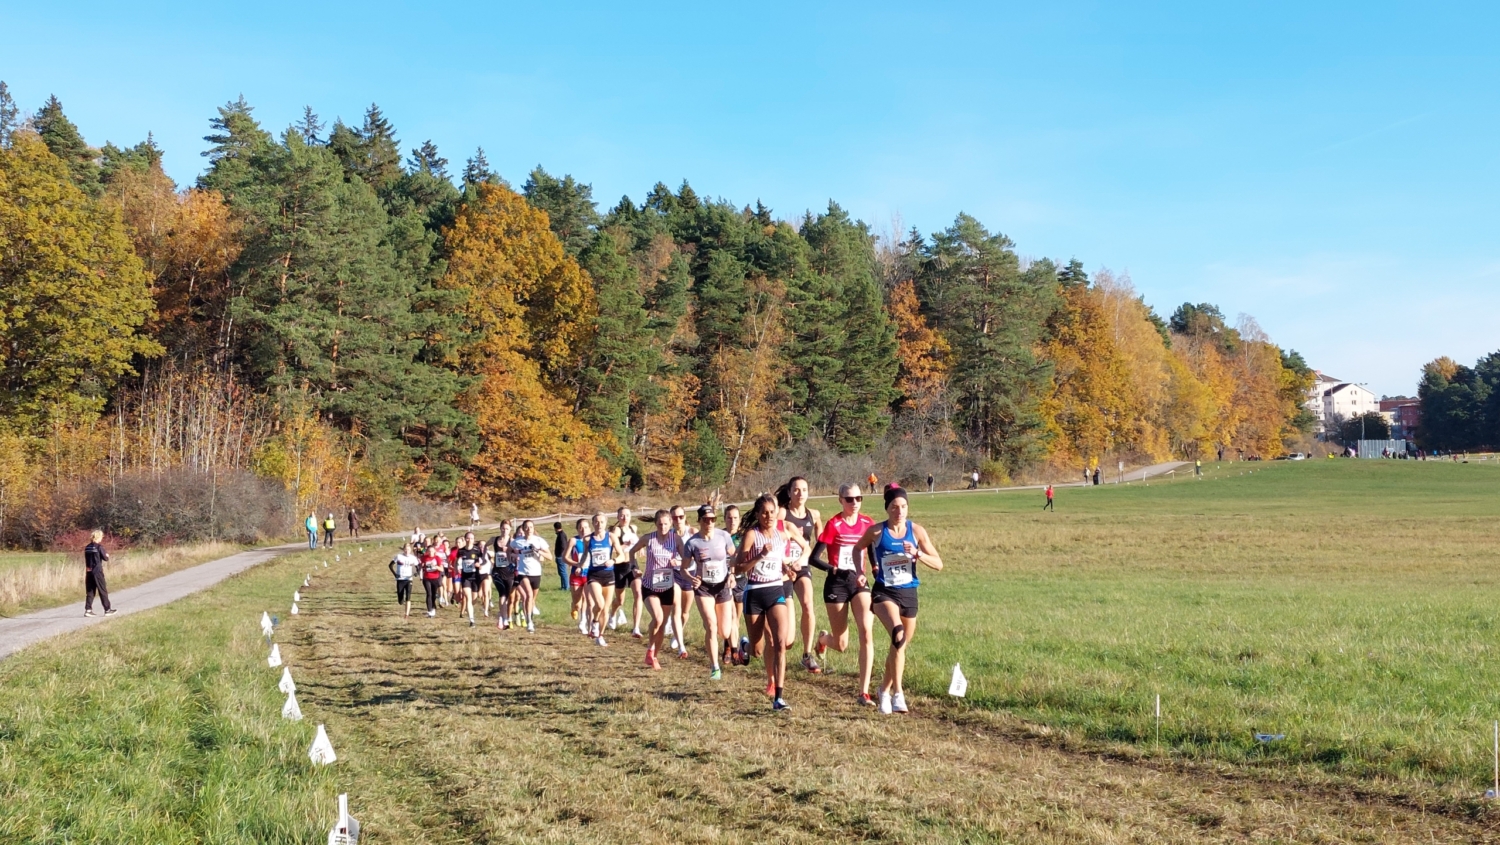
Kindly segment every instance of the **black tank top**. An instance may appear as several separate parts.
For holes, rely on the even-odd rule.
[[[785,521],[799,528],[804,541],[804,548],[813,548],[816,525],[812,514],[809,509],[802,518],[792,515],[789,510]]]

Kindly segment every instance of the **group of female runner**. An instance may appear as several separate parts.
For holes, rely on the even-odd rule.
[[[698,507],[696,526],[688,527],[682,506],[656,511],[651,532],[638,535],[629,508],[620,508],[612,525],[604,513],[578,520],[564,554],[579,632],[606,647],[605,633],[631,621],[633,637],[646,640],[645,666],[661,669],[659,655],[668,636],[679,658],[689,658],[685,623],[694,608],[701,618],[711,680],[721,679],[723,664],[748,665],[752,658],[762,658],[773,709],[785,710],[786,654],[801,640],[803,668],[816,674],[828,650],[847,651],[853,627],[858,647],[859,703],[877,707],[881,713],[907,712],[903,686],[905,654],[917,628],[919,565],[939,571],[944,562],[925,528],[909,520],[907,491],[892,483],[884,491],[885,520],[878,523],[862,512],[863,492],[856,483],[841,484],[838,492],[840,512],[827,520],[809,506],[807,480],[796,476],[774,493],[758,497],[743,524],[738,506],[724,507],[723,522],[712,503]],[[411,573],[420,572],[427,590],[428,617],[452,600],[473,624],[476,604],[488,615],[492,594],[499,599],[498,628],[520,625],[535,631],[536,596],[544,560],[554,554],[527,519],[516,526],[507,520],[494,540],[480,545],[469,531],[451,548],[441,535],[430,542],[418,532],[390,564],[409,616]],[[873,620],[879,619],[891,642],[877,696],[870,695],[874,654]],[[826,572],[822,596],[830,628],[815,633],[813,568]],[[626,595],[634,597],[632,618],[623,612]],[[646,633],[641,630],[641,605],[650,616]],[[800,619],[794,619],[793,601],[800,606]],[[742,618],[748,635],[740,636]]]

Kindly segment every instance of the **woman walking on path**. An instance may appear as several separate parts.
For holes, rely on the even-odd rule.
[[[908,518],[908,498],[905,490],[893,485],[885,490],[884,497],[888,519],[871,527],[857,543],[854,552],[856,556],[864,554],[866,549],[873,549],[875,582],[872,597],[874,614],[889,631],[891,643],[879,692],[879,709],[880,713],[907,712],[903,684],[906,649],[915,633],[918,609],[917,590],[920,582],[915,568],[918,562],[934,570],[943,569],[942,559],[925,529]]]
[[[95,529],[91,535],[91,542],[84,548],[85,570],[85,587],[86,591],[85,616],[95,616],[92,606],[95,595],[98,595],[104,615],[111,615],[115,613],[108,596],[104,567],[104,563],[111,559],[102,544],[103,532]]]

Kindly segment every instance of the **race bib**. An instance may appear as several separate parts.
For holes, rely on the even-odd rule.
[[[709,560],[702,562],[702,580],[708,583],[715,584],[723,582],[727,577],[727,561]]]
[[[902,587],[911,583],[913,579],[913,570],[914,562],[912,558],[904,554],[891,554],[886,556],[881,560],[882,580],[885,585],[891,587]]]
[[[766,554],[755,565],[755,580],[763,583],[782,579],[783,554],[773,545],[767,549]]]
[[[838,549],[836,569],[843,571],[854,571],[856,568],[854,563],[853,546],[840,546]]]
[[[590,565],[595,568],[601,568],[611,564],[610,555],[610,549],[607,545],[603,547],[595,547],[590,550]]]
[[[674,580],[673,571],[670,569],[657,569],[652,572],[648,585],[651,590],[659,592],[669,589],[672,585]]]

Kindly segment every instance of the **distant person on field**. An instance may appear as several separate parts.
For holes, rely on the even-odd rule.
[[[470,519],[471,527],[479,525],[480,517],[479,510],[477,502],[471,504]]]
[[[318,522],[315,513],[310,513],[305,522],[305,528],[308,534],[309,549],[314,551],[317,547],[318,537]]]
[[[970,482],[967,489],[974,490],[978,488],[980,476],[979,471],[975,470],[970,473]]]
[[[323,526],[325,534],[324,541],[325,546],[329,548],[333,548],[336,528],[336,521],[333,513],[329,512]]]
[[[556,568],[560,581],[560,589],[564,591],[570,591],[569,579],[570,575],[566,555],[570,543],[561,521],[556,521],[553,526],[555,534],[553,546],[553,556],[556,564]]]
[[[871,489],[877,489],[879,482],[878,476],[872,470],[867,479],[868,483]]]
[[[348,512],[347,519],[350,537],[355,538],[359,538],[359,520],[356,511],[351,507]]]
[[[111,559],[102,544],[103,532],[95,529],[91,535],[91,542],[84,548],[86,598],[84,616],[94,616],[92,605],[96,592],[105,615],[111,615],[116,612],[112,607],[108,595],[103,564]]]
[[[935,480],[933,475],[930,472],[927,478],[927,488],[929,493],[934,492]]]
[[[1045,490],[1045,503],[1043,507],[1044,510],[1055,511],[1054,504],[1054,489],[1052,483],[1047,483]]]
[[[1202,476],[1202,465],[1201,460],[1195,460],[1195,476]]]
[[[1092,482],[1094,486],[1100,486],[1100,471],[1098,467],[1095,467],[1093,471]]]

